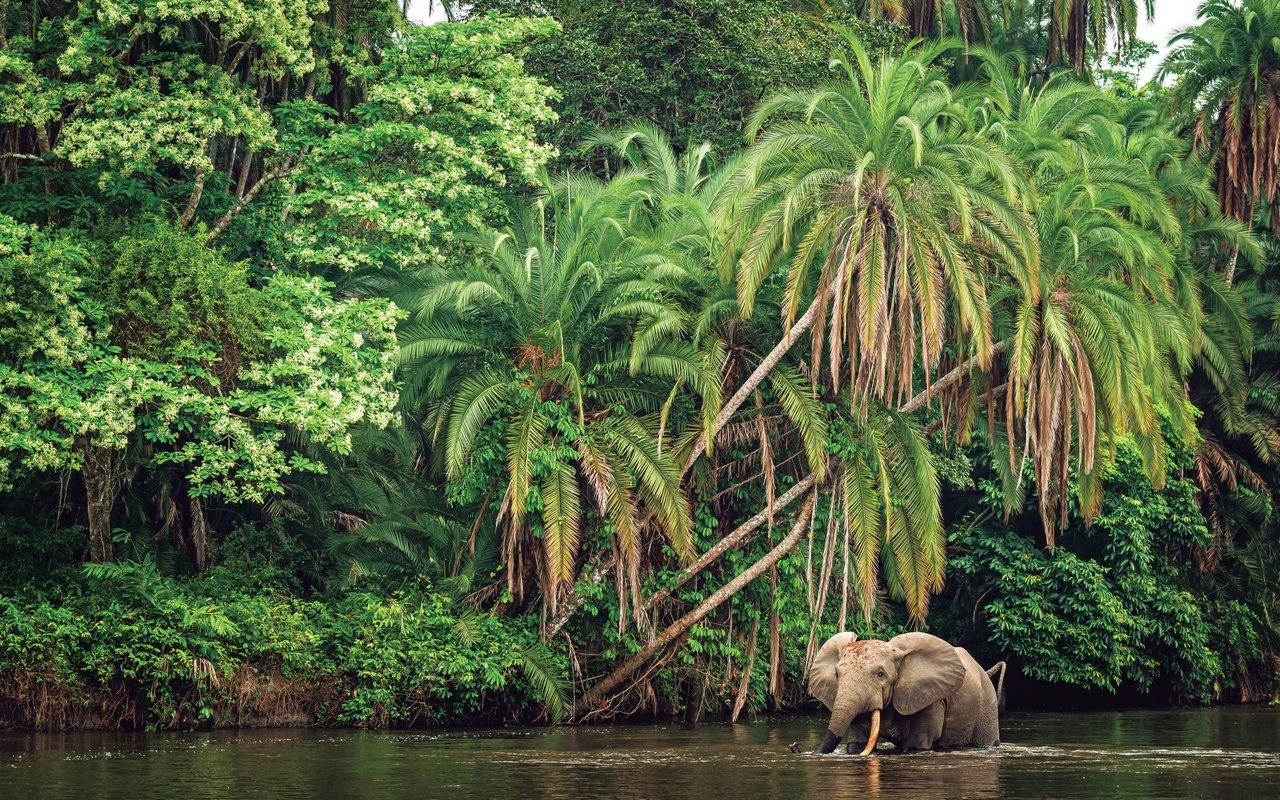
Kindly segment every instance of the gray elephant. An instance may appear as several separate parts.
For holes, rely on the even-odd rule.
[[[986,671],[966,651],[927,633],[911,632],[886,641],[872,640],[859,641],[853,633],[840,633],[830,638],[820,649],[809,672],[809,692],[831,710],[830,724],[818,752],[829,753],[846,737],[851,754],[857,741],[867,741],[861,755],[872,753],[880,737],[904,751],[999,745],[1000,693],[992,682],[997,671],[1003,684],[1003,662]]]

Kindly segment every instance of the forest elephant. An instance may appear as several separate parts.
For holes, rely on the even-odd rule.
[[[964,648],[954,647],[936,636],[919,632],[906,633],[887,641],[857,639],[855,634],[845,632],[831,637],[818,652],[809,671],[809,692],[831,711],[829,727],[818,752],[829,753],[845,738],[851,754],[857,742],[866,741],[862,755],[870,754],[881,737],[904,751],[999,745],[1000,692],[993,683],[996,673],[1003,684],[1003,661],[988,671],[983,669]]]

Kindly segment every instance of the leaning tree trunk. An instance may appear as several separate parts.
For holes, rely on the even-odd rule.
[[[711,441],[726,426],[732,417],[796,343],[799,337],[812,326],[817,316],[819,300],[815,300],[800,318],[796,319],[787,333],[774,347],[722,408],[714,421],[710,436]],[[705,432],[696,441],[694,447],[680,473],[681,478],[687,474],[699,457],[707,450],[708,438]]]
[[[975,354],[932,383],[929,387],[912,398],[898,409],[899,413],[908,414],[913,413],[931,402],[938,394],[956,384],[981,363],[982,359],[980,355]],[[992,345],[985,358],[989,361],[1004,352],[1007,347],[1007,341],[1001,341]]]
[[[580,718],[587,713],[609,693],[630,677],[652,657],[707,616],[712,611],[778,562],[797,544],[806,528],[815,503],[816,495],[811,493],[787,536],[766,555],[723,587],[712,594],[697,607],[672,623],[649,645],[631,657],[607,676],[589,689],[579,700],[575,707],[575,715]]]
[[[763,509],[732,532],[721,539],[694,562],[680,572],[672,584],[657,591],[643,603],[643,610],[649,611],[673,592],[716,560],[725,552],[743,541],[766,522],[771,515],[770,512],[784,509],[797,499],[805,492],[812,488],[815,482],[815,478],[812,474],[805,477],[774,502],[772,509]]]
[[[739,544],[760,527],[770,518],[770,508],[761,510],[724,537],[678,574],[673,584],[657,591],[642,604],[642,609],[647,612],[689,580],[700,573],[729,549]],[[578,593],[575,586],[560,603],[560,609],[546,629],[544,640],[548,640],[558,634],[585,600],[585,595]],[[775,513],[788,507],[815,483],[815,477],[809,474],[776,500],[771,508]],[[613,554],[609,553],[585,566],[581,575],[593,585],[604,580],[613,564]]]
[[[648,611],[682,585],[719,559],[724,552],[740,543],[768,519],[771,510],[766,508],[729,533],[680,573],[674,585],[658,591],[643,604],[644,611]],[[982,361],[976,354],[958,365],[898,409],[903,413],[912,413],[925,406],[943,391],[961,380]],[[577,591],[576,587],[561,601],[558,612],[547,627],[543,640],[548,640],[559,633],[585,601],[586,595]],[[606,554],[584,567],[579,580],[594,586],[604,580],[613,565],[613,554]],[[815,475],[808,475],[775,501],[772,511],[783,510],[815,483]],[[798,320],[792,330],[793,335],[808,329],[812,325],[816,303]],[[683,476],[705,449],[705,440],[701,440],[681,474]],[[744,386],[758,386],[766,375],[758,367]],[[1002,341],[993,345],[988,354],[988,360],[1006,351],[1007,342]],[[769,355],[775,365],[787,351],[777,352],[787,340],[783,340]],[[725,407],[731,415],[747,396],[740,391],[735,396],[742,395],[737,404]],[[724,427],[718,416],[715,432]]]
[[[112,531],[110,519],[116,492],[119,451],[90,444],[82,439],[80,446],[83,462],[81,473],[85,488],[89,534],[89,560],[96,563],[104,563],[113,560]]]

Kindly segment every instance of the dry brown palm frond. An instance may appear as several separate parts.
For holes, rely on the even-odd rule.
[[[1009,447],[1010,464],[1016,472],[1023,453],[1032,460],[1042,522],[1047,546],[1055,547],[1055,529],[1066,524],[1068,513],[1067,506],[1073,450],[1077,469],[1086,476],[1094,472],[1098,430],[1098,412],[1092,369],[1078,336],[1069,331],[1070,358],[1048,337],[1039,342],[1028,374],[1023,378],[1016,364],[1010,379],[1026,387],[1024,413],[1021,420],[1025,440],[1021,449]],[[1010,430],[1017,430],[1017,395],[1009,393],[1006,400],[1006,423]],[[1098,509],[1082,507],[1081,514],[1089,522]]]

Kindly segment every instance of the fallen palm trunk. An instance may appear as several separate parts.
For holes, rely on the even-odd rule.
[[[605,697],[631,676],[652,657],[670,644],[707,616],[712,611],[779,561],[797,544],[806,528],[816,500],[816,494],[811,493],[787,536],[766,555],[723,587],[715,592],[690,612],[679,618],[658,635],[653,642],[632,656],[610,674],[590,688],[579,700],[575,706],[574,716],[579,719],[585,716]]]

